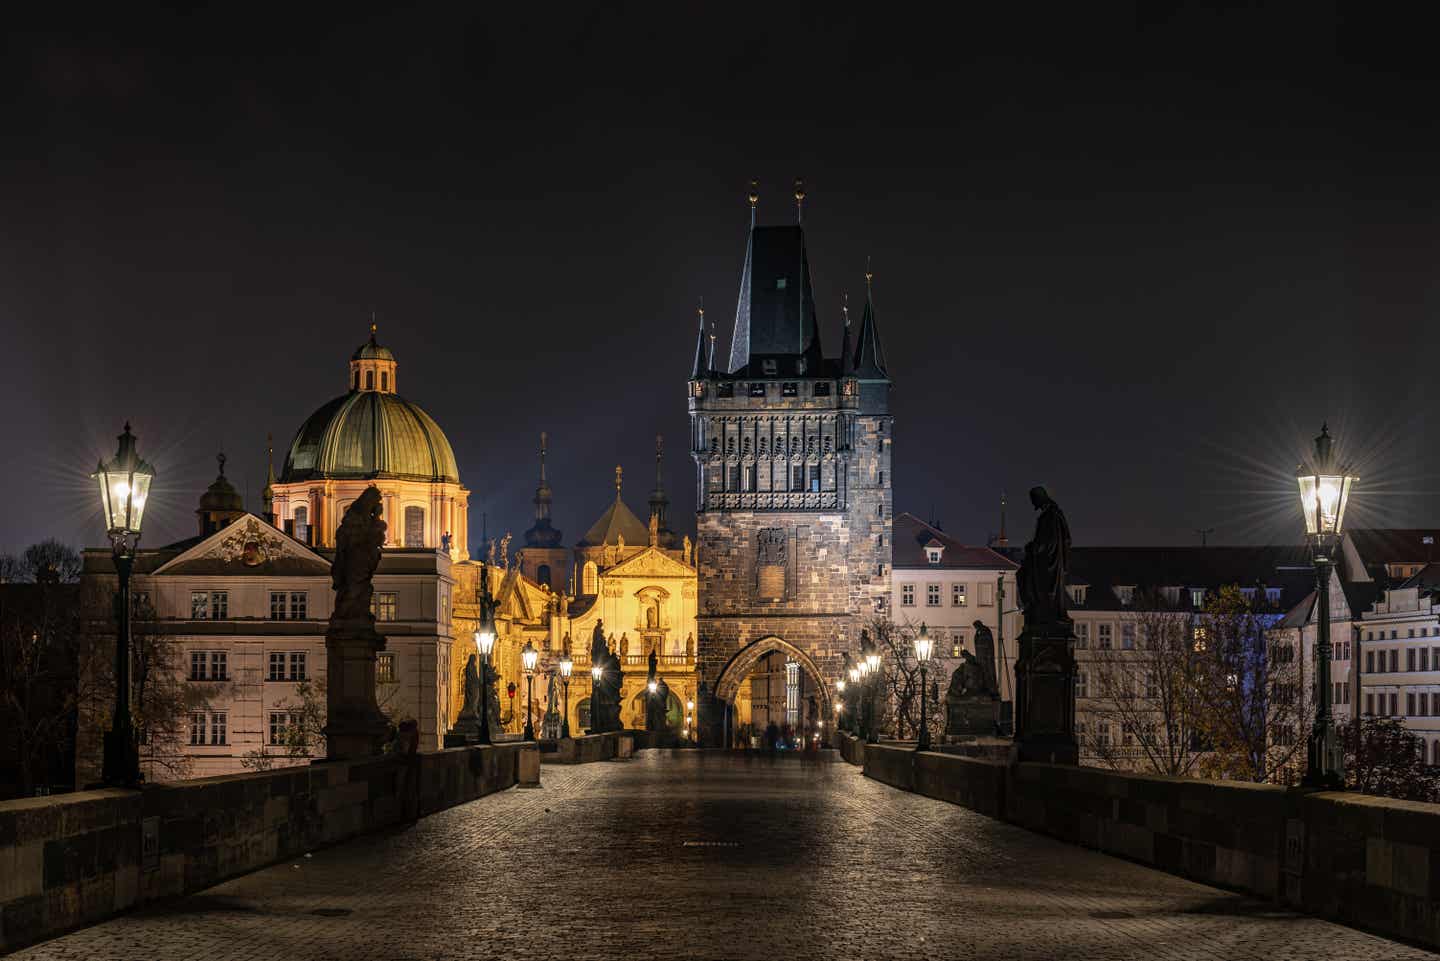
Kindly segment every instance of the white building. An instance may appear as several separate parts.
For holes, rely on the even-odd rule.
[[[936,642],[936,658],[957,659],[963,649],[973,652],[976,621],[990,628],[997,642],[995,672],[1003,701],[1013,701],[1013,682],[1018,633],[1022,624],[1016,600],[1015,572],[1019,566],[991,548],[964,545],[941,529],[907,512],[894,517],[891,616],[896,624],[917,629],[923,622]],[[943,692],[953,662],[936,671]]]

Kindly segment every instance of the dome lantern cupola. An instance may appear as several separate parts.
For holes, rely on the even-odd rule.
[[[199,533],[203,537],[216,532],[244,514],[245,508],[243,498],[224,474],[226,456],[221,452],[217,458],[219,469],[218,476],[201,497],[196,512],[199,522]]]
[[[375,391],[388,394],[397,393],[396,376],[397,361],[390,350],[378,344],[376,337],[377,325],[371,322],[369,339],[356,350],[350,361],[350,391]]]

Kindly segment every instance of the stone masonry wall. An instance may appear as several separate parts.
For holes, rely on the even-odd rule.
[[[1069,842],[1110,853],[1207,884],[1248,892],[1358,927],[1440,948],[1440,806],[1341,792],[1316,792],[1277,786],[1131,774],[1092,768],[998,761],[913,750],[910,746],[866,745],[863,754],[864,774],[898,787],[954,803]]]
[[[148,786],[140,790],[106,789],[0,803],[0,952],[5,952],[151,901],[183,895],[304,852],[448,808],[518,784],[539,784],[539,756],[535,745],[517,743],[348,762],[335,762]]]

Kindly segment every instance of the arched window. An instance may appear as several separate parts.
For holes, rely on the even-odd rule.
[[[365,373],[365,390],[374,390],[374,370],[367,370]]]
[[[425,513],[423,507],[409,506],[404,509],[404,543],[406,547],[425,547]]]
[[[547,564],[540,564],[536,570],[536,578],[537,582],[543,585],[551,586],[551,567]]]
[[[381,391],[388,391],[389,387],[388,372],[381,371]]]
[[[293,518],[294,522],[294,535],[297,539],[308,543],[307,535],[308,527],[308,510],[305,506],[295,507]]]
[[[593,561],[589,561],[584,565],[582,573],[582,594],[587,595],[594,595],[598,593],[598,577],[597,566]]]
[[[591,725],[591,703],[589,698],[585,698],[580,700],[577,706],[577,718],[578,726],[581,731],[588,729]]]

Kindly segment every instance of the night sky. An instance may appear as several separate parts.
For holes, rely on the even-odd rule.
[[[128,418],[160,475],[144,542],[153,547],[194,533],[193,509],[223,445],[232,478],[258,512],[270,431],[280,460],[305,416],[346,387],[346,362],[376,314],[380,339],[399,356],[399,391],[433,415],[450,438],[472,500],[472,540],[530,526],[539,431],[549,430],[556,522],[571,544],[610,500],[614,464],[626,467],[628,503],[643,516],[655,433],[665,434],[673,527],[694,530],[685,392],[701,296],[726,345],[746,242],[748,180],[759,178],[761,223],[792,222],[791,179],[806,178],[805,225],[827,353],[837,350],[842,294],[863,298],[865,257],[874,260],[876,308],[894,382],[896,508],[936,518],[961,541],[981,542],[997,528],[999,492],[1010,492],[1012,539],[1031,530],[1025,488],[1047,483],[1082,544],[1186,544],[1211,527],[1210,542],[1298,541],[1292,467],[1326,417],[1361,470],[1354,522],[1435,524],[1440,456],[1422,418],[1434,399],[1439,153],[1431,53],[1405,24],[1361,24],[1325,4],[1216,13],[1153,4],[1072,20],[1037,7],[948,23],[883,4],[851,18],[831,6],[671,4],[586,11],[522,4],[525,13],[401,14],[349,24],[305,22],[301,5],[273,20],[248,6],[73,32],[12,29],[3,42],[4,113],[0,133],[0,392],[8,457],[0,476],[0,551],[52,535],[79,546],[104,542],[88,474]]]

